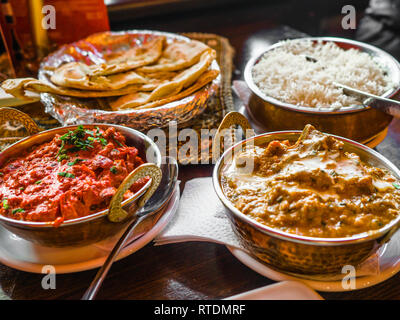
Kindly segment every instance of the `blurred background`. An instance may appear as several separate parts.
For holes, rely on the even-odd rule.
[[[372,43],[386,50],[400,59],[400,10],[400,0],[341,0],[329,1],[307,0],[246,0],[94,0],[69,0],[67,7],[64,0],[1,0],[3,16],[11,12],[13,17],[11,23],[3,22],[2,26],[14,26],[16,42],[28,51],[35,41],[32,29],[35,17],[41,13],[33,8],[40,3],[44,5],[53,5],[57,13],[57,26],[55,30],[49,30],[50,43],[59,45],[81,39],[92,33],[107,30],[148,29],[175,32],[198,32],[215,33],[228,38],[237,52],[234,62],[239,70],[248,58],[249,49],[253,52],[258,39],[270,37],[273,30],[293,30],[304,35],[321,36],[340,36]],[[346,29],[342,28],[343,8],[346,4],[354,7],[356,20],[355,29]],[[282,31],[278,37],[282,37]]]

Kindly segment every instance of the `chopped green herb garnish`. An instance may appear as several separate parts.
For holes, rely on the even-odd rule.
[[[75,178],[75,175],[72,174],[67,172],[58,172],[58,175],[63,177],[70,178]]]
[[[22,191],[26,189],[24,187],[21,187],[18,189]]]
[[[124,147],[124,145],[119,141],[114,138],[116,137],[112,137],[113,141],[119,145],[120,147]]]
[[[393,185],[396,189],[400,189],[400,185],[397,183],[393,183]]]
[[[0,176],[3,176],[5,174],[1,172],[0,171]]]
[[[100,143],[104,146],[106,146],[108,143],[106,139],[104,138],[99,138]]]
[[[58,157],[58,161],[60,162],[65,159],[68,159],[68,156],[66,154],[62,154]]]
[[[74,152],[77,152],[81,150],[86,150],[89,148],[94,148],[93,143],[95,141],[99,141],[101,144],[106,145],[107,141],[102,135],[99,128],[96,126],[96,135],[90,130],[85,130],[82,125],[79,125],[76,130],[70,131],[63,135],[59,138],[62,142],[61,141],[61,146],[56,156],[57,157],[63,154]],[[71,148],[65,149],[65,145],[71,145]]]
[[[3,207],[5,210],[9,209],[8,201],[9,200],[5,199],[2,201]]]
[[[114,166],[110,168],[110,171],[114,174],[116,174],[118,171],[116,167],[117,166]]]
[[[65,143],[62,139],[61,144],[61,146],[56,155],[56,158],[64,152],[64,149]],[[58,161],[61,161],[59,158]],[[61,137],[60,138],[61,140]]]
[[[39,184],[43,181],[39,180],[35,182],[35,184]]]
[[[72,166],[78,163],[79,162],[86,161],[84,159],[80,159],[78,158],[73,161],[71,162],[68,162],[68,165],[71,166]]]
[[[94,133],[90,130],[85,130],[85,133],[91,136],[94,136]]]
[[[17,208],[12,210],[12,214],[18,213],[22,213],[26,211],[25,210],[21,208]]]

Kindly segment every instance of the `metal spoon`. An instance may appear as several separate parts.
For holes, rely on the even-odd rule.
[[[392,99],[385,98],[362,91],[342,84],[334,82],[333,84],[337,87],[342,88],[344,93],[348,95],[355,95],[361,97],[363,100],[363,105],[372,107],[395,117],[400,117],[400,102]]]
[[[356,96],[360,97],[363,101],[362,102],[363,106],[368,106],[379,110],[395,117],[400,117],[400,102],[392,99],[385,98],[362,91],[345,85],[337,82],[333,82],[333,85],[339,88],[343,89],[343,93],[347,95]],[[315,58],[307,55],[303,55],[308,62],[318,63],[318,60]]]
[[[170,157],[164,157],[165,160],[161,167],[162,173],[162,179],[157,190],[151,198],[147,202],[143,208],[136,213],[137,219],[135,220],[129,225],[112,250],[103,265],[97,273],[94,279],[85,293],[82,298],[82,300],[93,300],[98,292],[119,251],[123,248],[127,240],[134,230],[142,221],[156,212],[171,199],[171,197],[175,189],[178,175],[178,166],[176,160]]]

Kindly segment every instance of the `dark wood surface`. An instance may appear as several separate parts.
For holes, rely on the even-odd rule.
[[[173,244],[156,247],[150,244],[134,254],[114,264],[98,296],[99,299],[215,299],[224,298],[245,291],[273,283],[274,282],[254,272],[235,259],[224,246],[215,244],[190,242],[192,243]],[[245,62],[263,42],[265,33],[276,27],[286,25],[311,35],[342,35],[350,38],[354,36],[352,31],[345,31],[340,28],[341,8],[349,1],[305,1],[272,1],[268,5],[249,1],[246,5],[234,4],[212,9],[141,19],[134,19],[121,22],[112,22],[112,29],[117,30],[140,28],[164,30],[174,32],[208,32],[215,33],[228,37],[236,51],[235,63],[236,67],[234,78],[239,79]],[[56,290],[43,290],[41,286],[42,275],[32,274],[19,271],[0,265],[0,288],[4,299],[79,299],[94,277],[96,270],[56,276]],[[343,293],[320,293],[325,299],[400,299],[400,275],[396,275],[388,280],[371,288]],[[377,149],[400,167],[400,121],[394,121],[391,125],[387,138]],[[183,189],[185,181],[200,176],[211,176],[212,165],[186,166],[180,168],[180,177]],[[352,1],[361,17],[368,1]],[[236,100],[236,105],[240,107],[240,102]]]

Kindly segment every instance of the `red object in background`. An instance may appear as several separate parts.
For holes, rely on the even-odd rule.
[[[56,29],[48,29],[48,36],[51,42],[59,45],[76,41],[96,32],[109,31],[109,23],[107,9],[104,0],[43,0],[44,5],[51,5],[55,7],[56,15]],[[30,22],[28,0],[9,0],[13,9],[16,25],[16,31],[25,49],[32,46],[32,34]]]

